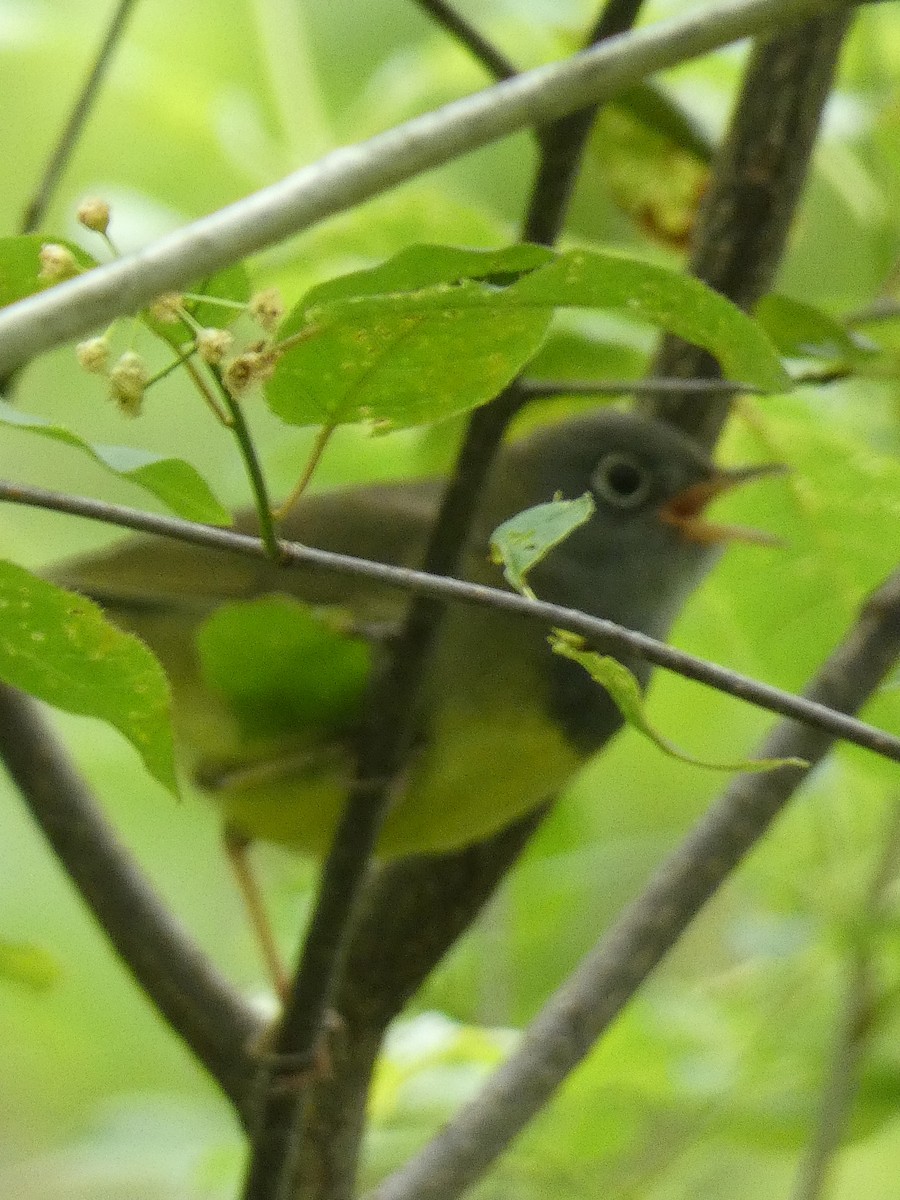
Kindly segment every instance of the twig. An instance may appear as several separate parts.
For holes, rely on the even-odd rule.
[[[719,4],[625,34],[557,64],[540,67],[414,119],[359,144],[334,151],[319,161],[130,255],[7,307],[0,315],[0,378],[15,370],[42,351],[142,308],[162,293],[187,289],[191,283],[415,176],[505,136],[610,98],[648,75],[762,30],[785,28],[815,14],[839,12],[853,6],[853,0],[724,0]]]
[[[655,397],[694,395],[731,397],[737,395],[766,395],[763,390],[753,385],[717,378],[689,378],[648,376],[637,380],[571,379],[551,379],[519,378],[516,386],[525,401],[563,395]],[[854,374],[853,369],[842,364],[798,372],[790,377],[793,387],[820,386],[843,381]]]
[[[745,309],[751,309],[771,285],[782,256],[793,217],[802,192],[821,117],[851,14],[846,11],[818,18],[758,45],[751,58],[729,131],[713,169],[712,180],[697,223],[690,261],[691,273]],[[714,445],[730,409],[728,396],[701,402],[691,394],[645,401],[642,406],[681,429],[707,448]],[[719,366],[709,353],[671,336],[664,339],[651,369],[654,375],[717,377]]]
[[[802,1159],[792,1200],[820,1200],[850,1117],[858,1085],[859,1073],[872,1025],[877,1000],[872,958],[872,936],[884,919],[885,893],[895,877],[900,853],[900,803],[894,800],[891,807],[881,853],[860,915],[863,928],[860,932],[860,942],[851,949],[845,993],[829,1069],[824,1083],[818,1120],[806,1154]]]
[[[740,775],[673,854],[660,866],[649,883],[530,1025],[519,1047],[482,1090],[422,1152],[368,1196],[372,1200],[451,1200],[476,1181],[545,1105],[675,943],[691,921],[763,835],[806,775],[790,766],[762,775]],[[900,655],[900,571],[866,603],[856,627],[830,657],[807,692],[810,699],[833,708],[855,712],[872,694]],[[790,722],[781,722],[758,749],[761,757],[799,756],[818,764],[833,746],[831,736]]]
[[[584,150],[598,111],[598,102],[587,107],[571,112],[538,130],[541,156],[526,214],[522,240],[550,245],[556,241],[562,228],[582,162]],[[607,0],[586,40],[587,47],[596,46],[632,28],[644,0]]]
[[[866,324],[893,320],[900,316],[900,301],[891,296],[877,297],[869,304],[846,315],[843,319],[844,324],[851,328]]]
[[[458,579],[433,575],[423,571],[382,563],[282,540],[278,546],[285,569],[301,564],[341,575],[366,578],[419,596],[506,611],[578,634],[610,651],[630,654],[765,710],[785,716],[869,750],[887,759],[900,762],[900,738],[848,716],[844,712],[793,694],[685,652],[649,636],[566,607]],[[67,495],[24,484],[14,485],[0,481],[0,501],[7,501],[83,517],[192,544],[257,557],[268,557],[264,543],[256,537],[93,499]]]
[[[513,77],[518,73],[516,66],[489,41],[485,38],[460,14],[444,0],[413,0],[417,5],[432,17],[434,21],[446,30],[480,62],[494,79],[499,81]]]
[[[136,0],[120,0],[93,64],[31,198],[24,212],[19,232],[30,233],[40,226],[61,177],[77,144],[98,94],[104,78]]]
[[[522,378],[517,382],[524,399],[531,400],[564,395],[607,396],[654,396],[658,394],[682,395],[690,392],[708,395],[763,394],[754,386],[722,379],[697,378],[687,379],[664,377],[647,377],[638,380],[568,379],[542,379]]]
[[[268,557],[275,561],[279,559],[280,551],[273,519],[273,510],[265,477],[250,430],[247,424],[240,401],[233,396],[225,384],[220,370],[216,367],[210,367],[211,373],[217,385],[222,406],[228,415],[228,426],[234,433],[250,485],[262,540],[266,547]]]
[[[213,1077],[244,1120],[248,1124],[254,1063],[251,1049],[262,1033],[263,1023],[223,979],[163,903],[107,823],[90,792],[31,698],[0,684],[0,755],[35,819],[63,867],[122,960],[149,999]]]

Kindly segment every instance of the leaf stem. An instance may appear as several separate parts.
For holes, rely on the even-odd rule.
[[[298,481],[287,498],[278,505],[274,512],[274,516],[279,520],[283,520],[287,515],[306,489],[320,461],[328,443],[335,430],[335,425],[322,425],[317,434],[307,462]]]
[[[265,478],[249,428],[246,422],[240,402],[233,396],[225,384],[220,371],[216,366],[210,366],[211,373],[216,382],[222,403],[228,414],[228,423],[234,434],[245,466],[250,484],[255,508],[259,522],[260,536],[268,557],[275,562],[281,562],[283,557],[274,525],[273,511]]]

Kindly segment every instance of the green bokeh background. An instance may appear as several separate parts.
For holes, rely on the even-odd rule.
[[[896,920],[875,931],[863,919],[864,897],[900,793],[895,767],[844,749],[827,763],[552,1107],[502,1163],[483,1196],[763,1197],[789,1194],[796,1160],[808,1141],[853,947],[869,946],[886,999],[868,1048],[850,1142],[835,1165],[834,1197],[894,1197],[900,1143]],[[484,76],[408,2],[373,0],[364,6],[320,0],[158,0],[138,6],[105,88],[44,227],[102,253],[71,217],[79,197],[99,192],[114,204],[113,236],[127,249],[279,177],[335,144],[357,139],[484,83]],[[233,1196],[241,1143],[227,1107],[117,964],[4,782],[0,858],[0,939],[39,945],[60,967],[57,984],[42,992],[0,979],[0,1193],[30,1200]],[[625,734],[575,785],[481,923],[415,1002],[416,1017],[397,1031],[375,1088],[369,1178],[398,1163],[475,1085],[525,1022],[723,785],[721,778],[666,758],[635,735]],[[734,549],[675,631],[679,645],[785,687],[800,688],[894,561],[900,540],[900,410],[891,349],[899,334],[888,326],[872,330],[889,350],[877,360],[885,376],[753,403],[732,429],[721,453],[732,460],[783,458],[795,474],[731,499],[726,515],[780,533],[785,550]],[[838,315],[870,301],[898,257],[900,16],[887,4],[860,15],[779,286]],[[250,264],[256,281],[280,283],[289,302],[311,284],[378,261],[417,240],[494,247],[513,239],[535,154],[526,135],[479,152],[316,229]],[[136,756],[111,729],[62,717],[58,723],[124,839],[217,963],[266,1005],[271,1004],[218,844],[216,817],[199,796],[177,803],[143,774]],[[0,1],[0,234],[12,233],[113,7],[88,0]],[[126,422],[64,348],[35,363],[22,380],[19,404],[96,440],[183,452],[229,504],[247,501],[242,469],[231,443],[177,376],[154,389],[140,422]],[[699,756],[728,759],[746,753],[771,721],[763,714],[673,677],[656,678],[650,712],[658,727]],[[339,430],[317,474],[317,486],[439,470],[453,452],[458,423],[382,438]],[[561,55],[595,11],[581,0],[483,0],[458,5],[524,65]],[[638,371],[653,337],[617,318],[594,314],[566,319],[541,357],[547,374],[583,368],[612,377]],[[135,504],[149,501],[69,448],[3,428],[0,470],[9,477]],[[86,522],[4,506],[0,554],[31,566],[109,541],[116,535]],[[673,261],[673,252],[650,246],[602,192],[599,159],[588,161],[573,211],[572,236]],[[711,133],[721,129],[742,58],[732,50],[672,73],[667,82]],[[308,903],[312,866],[267,847],[256,854],[288,953]],[[247,407],[276,487],[290,487],[313,435],[283,427],[259,405]],[[900,679],[897,675],[866,715],[900,733]],[[116,332],[117,344],[146,347],[126,321]],[[648,19],[687,7],[671,0],[648,5]]]

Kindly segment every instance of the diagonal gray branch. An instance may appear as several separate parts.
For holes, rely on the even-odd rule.
[[[452,1200],[476,1182],[550,1099],[680,937],[695,916],[763,835],[805,777],[794,767],[763,774],[740,775],[682,843],[657,870],[651,880],[528,1028],[519,1047],[482,1090],[424,1150],[372,1193],[366,1200]],[[872,695],[900,655],[900,575],[898,571],[867,601],[857,625],[827,661],[806,694],[817,701],[853,713]],[[760,757],[798,755],[815,765],[830,751],[833,741],[828,735],[788,722],[780,723],[759,749]]]
[[[250,1119],[250,1083],[255,1066],[251,1057],[252,1046],[262,1033],[263,1023],[216,970],[169,911],[110,828],[88,788],[31,698],[0,684],[0,757],[22,794],[31,814],[90,910],[143,991],[221,1087],[245,1122]]]
[[[319,161],[126,257],[8,307],[0,315],[0,378],[19,368],[39,353],[146,305],[163,292],[183,289],[193,282],[419,174],[505,136],[610,98],[648,75],[747,36],[780,29],[818,14],[840,12],[854,6],[851,0],[723,0],[719,5],[614,38],[560,63],[532,70],[410,121],[359,144],[338,149]]]
[[[766,710],[794,719],[900,763],[900,738],[846,715],[844,711],[785,691],[686,652],[644,634],[573,609],[485,585],[329,551],[295,542],[278,542],[284,569],[298,563],[337,574],[372,579],[414,595],[508,611],[582,636],[607,652],[625,652]],[[78,515],[138,531],[169,537],[188,543],[256,557],[270,557],[261,538],[89,498],[71,496],[28,485],[13,485],[0,481],[0,499]]]

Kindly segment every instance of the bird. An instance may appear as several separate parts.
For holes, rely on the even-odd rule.
[[[382,583],[145,536],[132,536],[108,550],[63,562],[50,578],[99,602],[115,623],[141,637],[159,657],[171,681],[176,732],[190,774],[221,806],[228,831],[244,840],[268,840],[314,856],[326,853],[353,779],[355,736],[360,727],[368,688],[358,680],[317,713],[307,697],[290,696],[294,675],[340,683],[329,652],[312,651],[321,661],[303,662],[289,635],[254,634],[253,605],[290,623],[290,612],[306,612],[332,634],[326,645],[352,643],[367,654],[364,673],[377,670],[400,627],[410,598]],[[778,467],[721,468],[676,429],[648,417],[608,407],[568,418],[501,446],[481,497],[460,564],[460,577],[496,587],[508,586],[490,553],[491,534],[506,518],[555,497],[592,496],[594,513],[532,569],[528,580],[537,596],[664,640],[684,604],[730,542],[767,540],[755,531],[713,523],[705,513],[714,498]],[[542,625],[509,612],[451,604],[444,617],[416,712],[414,743],[376,848],[381,858],[446,852],[483,839],[558,793],[573,773],[621,728],[622,716],[610,696],[576,663],[553,653]],[[396,483],[363,485],[301,496],[279,529],[284,539],[395,565],[419,566],[446,481],[421,479]],[[250,721],[234,707],[242,676],[215,684],[198,649],[216,618],[247,602],[250,619],[223,634],[258,678],[249,699]],[[614,651],[645,688],[651,671],[648,662]],[[256,532],[256,517],[245,511],[234,518],[237,531]]]

